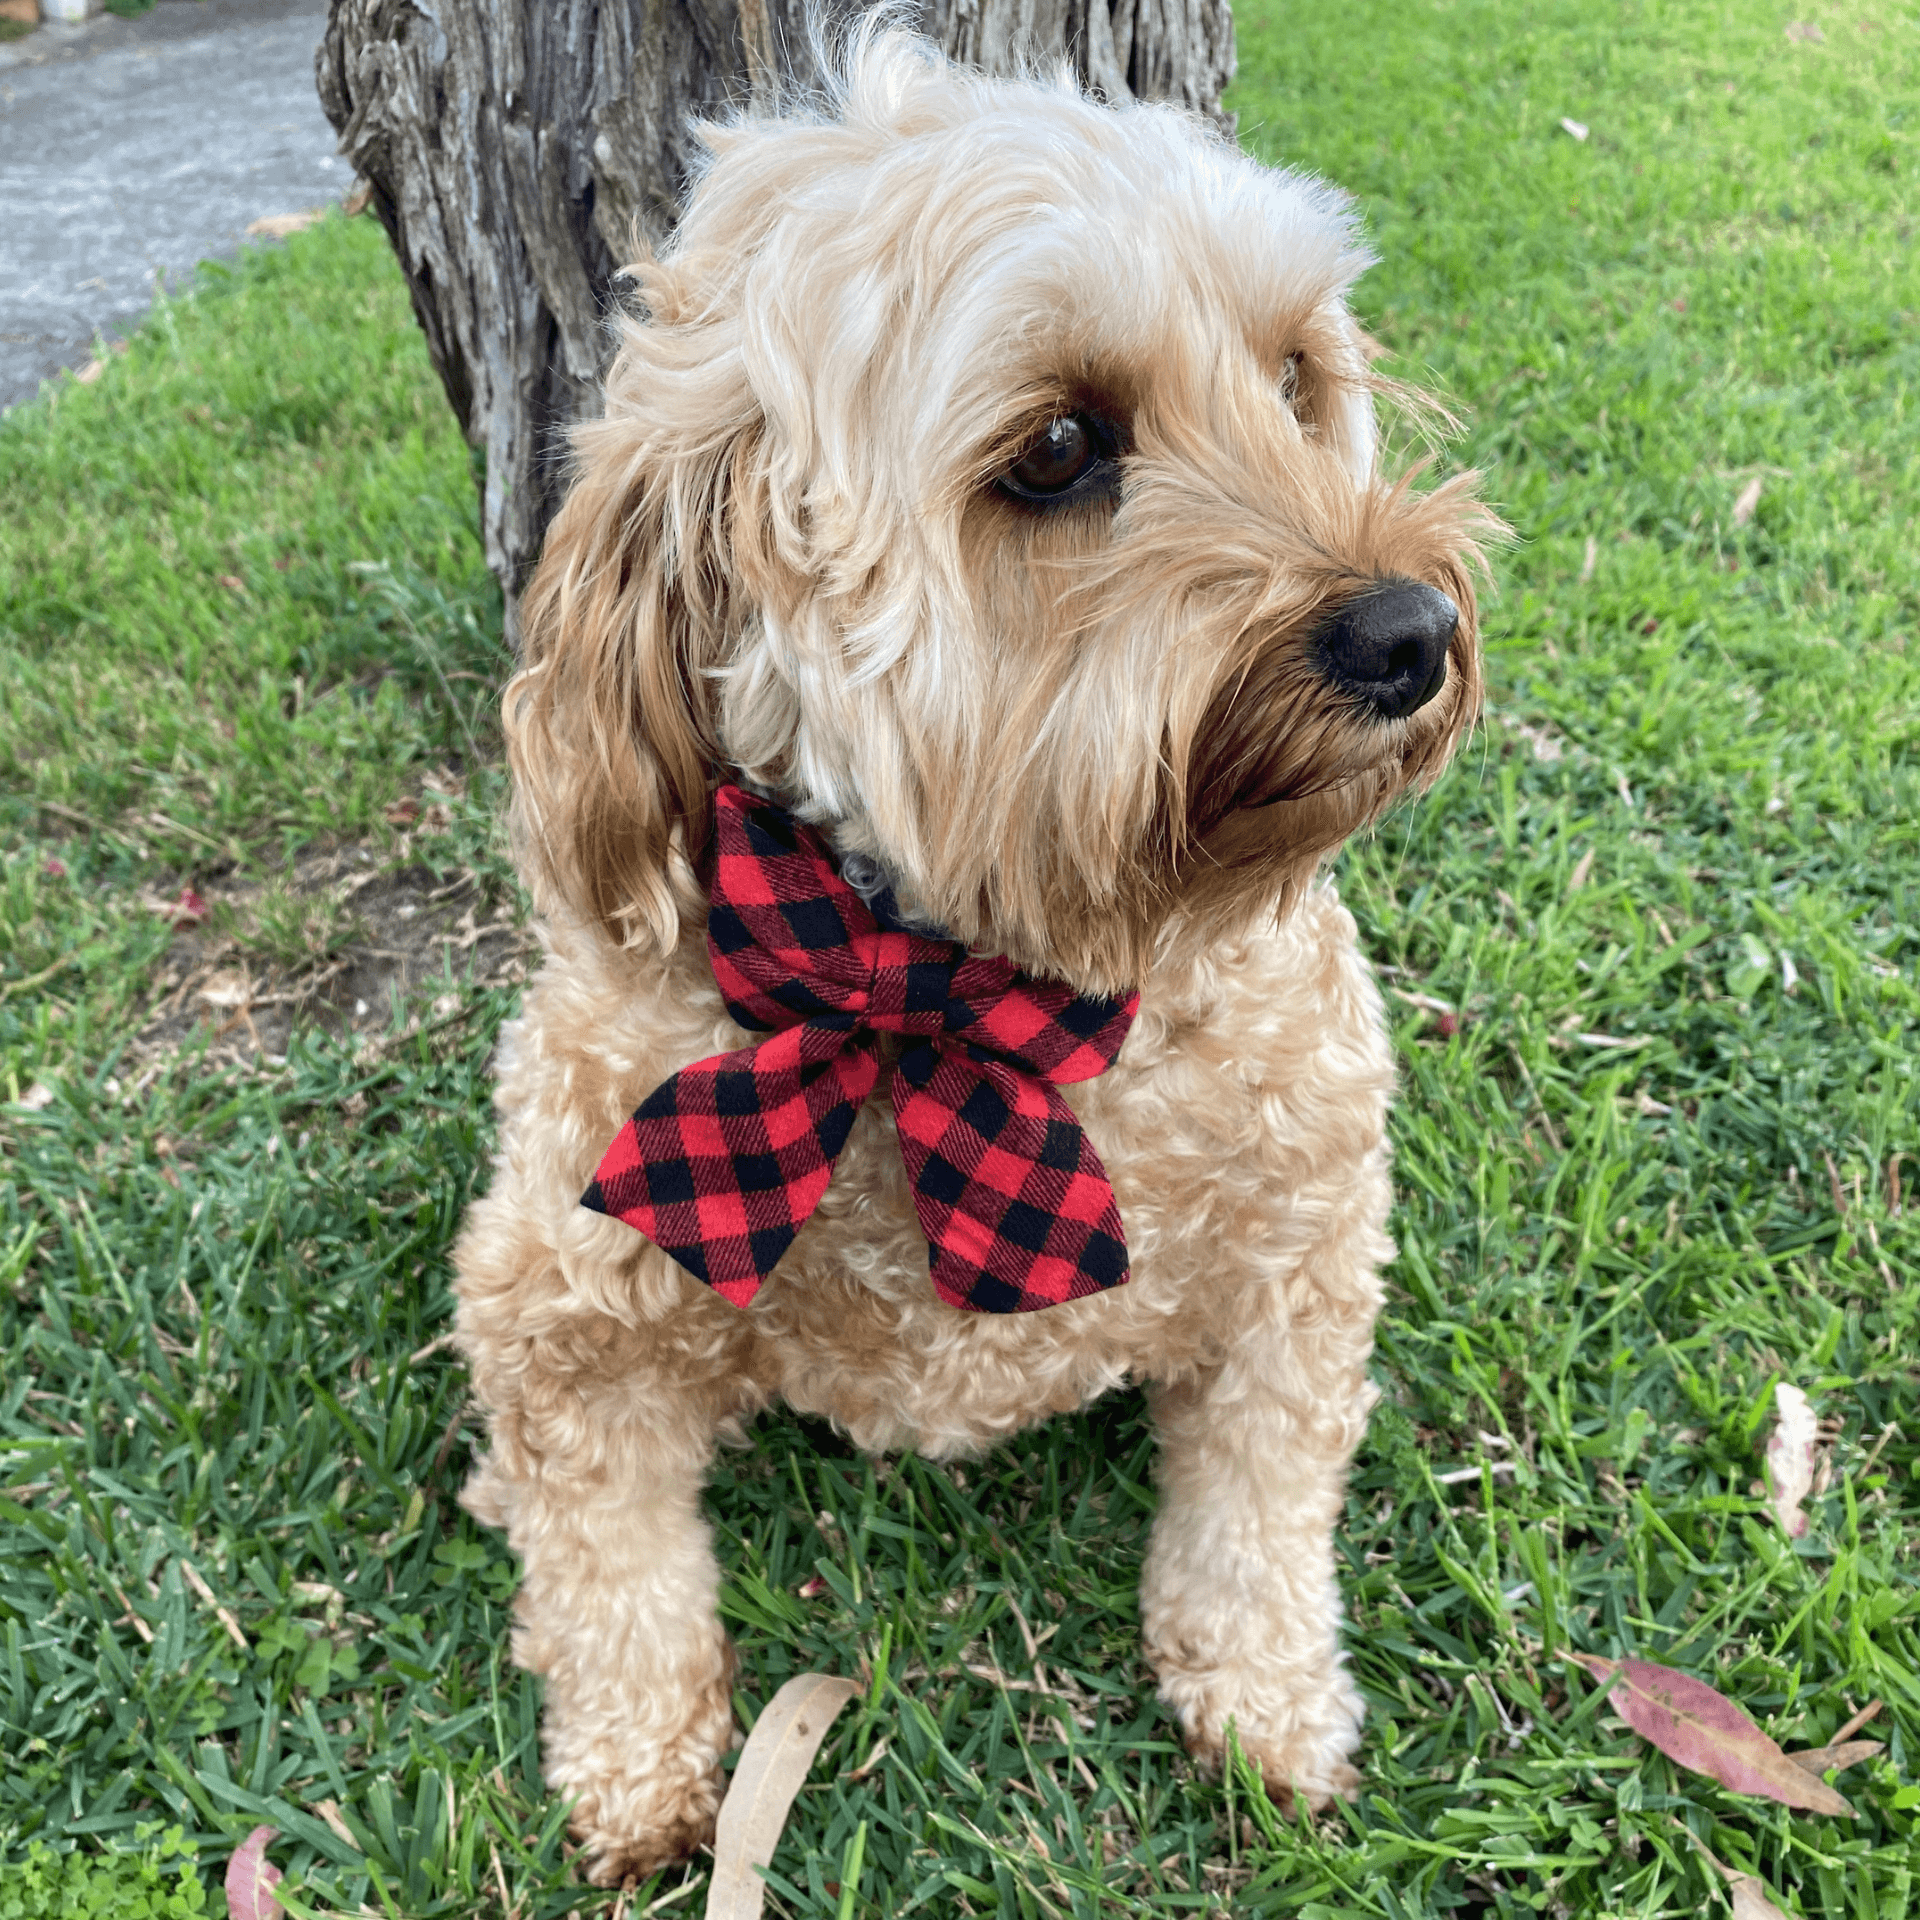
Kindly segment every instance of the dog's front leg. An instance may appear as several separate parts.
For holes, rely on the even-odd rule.
[[[1228,1723],[1276,1798],[1295,1791],[1316,1808],[1359,1781],[1347,1758],[1358,1744],[1362,1705],[1337,1645],[1341,1606],[1334,1565],[1333,1531],[1342,1509],[1346,1471],[1375,1395],[1365,1372],[1378,1293],[1369,1262],[1352,1270],[1356,1286],[1332,1298],[1321,1293],[1291,1328],[1251,1327],[1228,1363],[1156,1394],[1153,1409],[1160,1442],[1160,1506],[1142,1576],[1143,1638],[1165,1702],[1177,1713],[1191,1751],[1216,1766],[1224,1756]]]
[[[575,1798],[571,1829],[587,1851],[590,1877],[608,1885],[687,1855],[710,1838],[725,1783],[719,1765],[732,1740],[732,1650],[716,1614],[718,1570],[698,1504],[712,1445],[714,1415],[708,1399],[636,1353],[628,1330],[606,1326],[606,1372],[525,1381],[526,1396],[494,1412],[493,1448],[468,1485],[463,1502],[484,1522],[504,1525],[525,1569],[516,1607],[514,1660],[545,1678],[544,1739],[547,1781]]]

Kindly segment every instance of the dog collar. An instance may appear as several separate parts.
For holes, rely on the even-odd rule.
[[[879,1080],[878,1033],[906,1037],[890,1083],[896,1126],[937,1294],[955,1308],[998,1313],[1039,1309],[1125,1283],[1129,1273],[1124,1233],[1108,1173],[1057,1087],[1097,1076],[1113,1062],[1138,1010],[1138,994],[1121,1001],[1083,995],[902,923],[888,893],[868,901],[847,882],[822,837],[777,805],[729,784],[715,794],[715,852],[707,944],[716,981],[736,1022],[772,1037],[681,1069],[650,1094],[609,1147],[581,1204],[626,1222],[735,1305],[745,1307],[821,1201],[860,1106]]]

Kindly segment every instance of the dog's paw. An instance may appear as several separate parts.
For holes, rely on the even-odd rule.
[[[593,1884],[611,1886],[647,1876],[710,1843],[727,1782],[721,1762],[734,1741],[731,1696],[732,1651],[723,1644],[723,1655],[708,1683],[681,1696],[668,1693],[595,1701],[594,1711],[549,1721],[547,1776],[552,1787],[571,1795],[570,1832],[582,1849],[582,1869]]]
[[[1324,1810],[1336,1798],[1355,1798],[1362,1776],[1346,1757],[1357,1742],[1357,1736],[1342,1743],[1304,1735],[1265,1737],[1257,1730],[1241,1732],[1236,1721],[1235,1730],[1243,1756],[1259,1771],[1270,1801],[1290,1813],[1297,1798],[1314,1814]],[[1216,1735],[1196,1731],[1187,1735],[1188,1751],[1210,1772],[1222,1771],[1226,1756],[1225,1730]]]
[[[591,1884],[607,1887],[642,1881],[656,1872],[689,1857],[712,1840],[725,1778],[717,1773],[710,1779],[708,1792],[687,1794],[675,1810],[654,1809],[644,1815],[636,1809],[617,1810],[606,1801],[576,1802],[568,1829],[582,1851],[583,1872]]]
[[[1174,1670],[1161,1666],[1161,1697],[1177,1714],[1189,1752],[1207,1770],[1218,1773],[1225,1765],[1230,1724],[1244,1758],[1258,1769],[1274,1804],[1290,1808],[1296,1797],[1317,1813],[1337,1797],[1353,1797],[1361,1777],[1349,1759],[1359,1745],[1364,1705],[1343,1666],[1307,1678],[1299,1674],[1245,1673],[1229,1669]]]

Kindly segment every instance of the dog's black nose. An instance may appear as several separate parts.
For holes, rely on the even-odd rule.
[[[1447,594],[1428,585],[1405,579],[1389,579],[1370,586],[1340,608],[1317,635],[1325,673],[1341,690],[1366,701],[1382,718],[1401,719],[1411,715],[1435,696],[1444,684],[1448,651],[1459,620],[1459,608]]]

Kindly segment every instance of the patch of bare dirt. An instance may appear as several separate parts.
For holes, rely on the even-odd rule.
[[[537,945],[510,894],[497,892],[471,871],[448,875],[410,858],[404,843],[399,858],[356,845],[305,854],[267,881],[230,874],[199,877],[175,899],[153,898],[151,907],[174,916],[173,938],[156,976],[148,1014],[128,1053],[135,1072],[205,1043],[209,1064],[276,1063],[297,1029],[316,1025],[338,1035],[383,1036],[398,1025],[451,1016],[474,992],[523,980]]]

